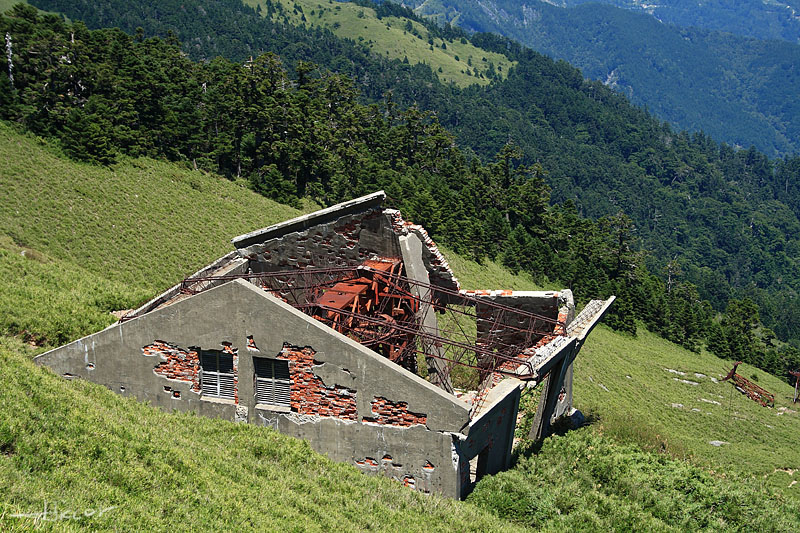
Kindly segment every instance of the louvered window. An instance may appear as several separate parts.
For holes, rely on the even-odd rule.
[[[289,370],[288,361],[275,359],[261,358],[253,358],[255,370],[255,387],[256,403],[289,407],[290,403],[291,380]]]
[[[202,394],[205,396],[233,400],[235,399],[235,389],[233,365],[233,355],[219,351],[210,350],[201,352],[201,382]]]

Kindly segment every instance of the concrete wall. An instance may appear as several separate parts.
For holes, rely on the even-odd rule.
[[[38,356],[36,361],[67,377],[79,377],[100,383],[121,394],[149,402],[167,410],[193,410],[203,415],[270,426],[286,434],[309,440],[313,448],[339,461],[348,462],[364,471],[395,477],[417,490],[438,492],[456,498],[463,494],[455,445],[470,433],[468,405],[386,359],[303,314],[247,282],[237,279]],[[302,358],[305,382],[292,385],[292,408],[257,406],[255,401],[253,356],[289,359],[294,369]],[[193,374],[197,369],[197,353],[203,350],[218,350],[236,355],[237,400],[204,399]],[[355,417],[341,401],[341,395],[354,399]],[[328,402],[312,401],[327,391],[332,391]],[[468,455],[472,448],[464,448],[461,455]]]
[[[502,305],[555,320],[559,318],[559,309],[563,301],[562,295],[558,292],[548,291],[470,291],[466,293],[479,299],[476,305],[477,331],[478,342],[492,343],[499,342],[509,345],[534,346],[541,336],[527,338],[525,333],[531,326],[531,320],[528,316],[505,312],[497,308],[486,305],[482,305],[482,301]],[[553,324],[543,321],[535,321],[533,325],[535,329],[540,330],[548,328],[552,331]]]
[[[471,421],[465,437],[456,442],[456,450],[460,459],[459,477],[461,497],[465,497],[472,489],[469,477],[469,462],[473,457],[478,457],[476,482],[484,475],[491,475],[509,469],[522,383],[515,379],[506,379],[491,389],[482,403],[482,408],[475,418]]]
[[[374,255],[382,257],[400,257],[399,243],[388,219],[379,208],[371,208],[365,211],[338,216],[332,220],[322,222],[306,229],[284,233],[277,232],[276,235],[256,244],[252,244],[239,250],[240,254],[250,260],[250,267],[253,272],[265,272],[310,267],[318,268],[359,265]]]
[[[373,256],[401,258],[399,237],[415,233],[422,243],[421,260],[427,270],[431,283],[451,290],[459,290],[458,282],[445,259],[424,228],[404,220],[398,211],[382,208],[385,193],[379,192],[237,237],[232,241],[241,257],[249,260],[249,267],[254,272],[267,272],[310,267],[318,268],[359,265]]]

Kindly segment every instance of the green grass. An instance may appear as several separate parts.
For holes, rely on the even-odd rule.
[[[100,329],[114,319],[107,312],[138,303],[231,249],[230,237],[296,215],[296,210],[273,203],[227,180],[150,159],[124,160],[109,170],[67,161],[52,147],[0,125],[0,332],[17,337],[0,337],[0,529],[28,530],[35,524],[10,514],[40,512],[45,504],[69,511],[117,505],[103,517],[38,525],[43,527],[133,530],[277,529],[502,530],[509,523],[553,529],[741,529],[751,522],[765,529],[785,530],[788,520],[797,520],[798,484],[793,485],[800,459],[796,438],[800,431],[797,413],[763,408],[739,394],[727,383],[713,383],[730,365],[711,355],[690,353],[641,329],[637,338],[621,336],[601,326],[593,332],[575,365],[575,404],[595,421],[591,427],[550,440],[535,454],[526,444],[513,471],[481,481],[472,505],[417,495],[390,481],[363,476],[350,466],[332,463],[302,443],[261,428],[161,412],[89,383],[63,380],[29,362],[32,355],[44,349],[28,343],[57,344]],[[445,251],[464,288],[540,290],[531,278],[513,275],[490,261],[480,265]],[[790,387],[761,371],[739,367],[744,376],[758,375],[759,384],[775,393],[778,407],[789,407]],[[524,393],[529,420],[535,396]],[[674,381],[675,377],[699,382],[696,386]],[[719,448],[708,444],[711,439],[728,442]]]
[[[6,236],[0,236],[0,299],[0,334],[20,336],[24,341],[37,345],[59,345],[111,324],[115,319],[109,312],[129,308],[151,295],[146,291],[103,278],[67,261],[51,259],[38,252],[16,246]]]
[[[0,338],[0,519],[0,530],[28,531],[37,526],[62,530],[91,529],[125,531],[281,531],[394,531],[407,530],[466,531],[509,531],[515,528],[475,506],[413,492],[388,479],[363,475],[351,466],[336,463],[312,451],[306,442],[278,434],[272,429],[187,415],[168,414],[85,381],[66,381],[31,362],[24,347],[12,340]],[[48,523],[10,515],[42,512],[45,505],[65,511],[84,511],[116,507],[100,516]]]
[[[800,503],[775,495],[751,479],[718,475],[662,454],[645,451],[633,444],[621,444],[587,426],[564,436],[555,436],[544,441],[541,447],[526,447],[513,469],[482,481],[468,500],[515,523],[547,531],[793,531],[800,522]]]
[[[407,59],[411,64],[424,63],[430,66],[443,82],[452,82],[462,87],[474,84],[487,85],[490,79],[477,76],[476,72],[485,76],[491,63],[504,78],[514,63],[503,55],[482,50],[459,40],[445,41],[446,50],[442,48],[442,39],[433,39],[433,44],[429,43],[428,31],[419,23],[411,21],[415,34],[406,30],[406,20],[395,17],[377,18],[374,10],[346,2],[314,0],[279,0],[292,23],[298,25],[326,27],[338,36],[365,43],[375,53],[393,59]],[[246,4],[253,6],[261,5],[263,14],[267,13],[265,3],[260,0],[244,0]],[[295,6],[303,10],[295,12]],[[304,15],[307,22],[301,21]]]
[[[20,0],[0,0],[0,13],[3,13],[10,9],[16,4],[19,3],[28,3]]]
[[[8,125],[0,123],[0,161],[4,161],[0,178],[0,187],[4,200],[0,205],[0,234],[9,237],[15,244],[82,267],[94,274],[153,294],[167,288],[232,249],[230,239],[235,236],[298,215],[298,211],[254,194],[243,186],[217,176],[149,159],[123,160],[110,169],[66,160],[50,147],[31,137],[17,134]]]
[[[548,283],[543,286],[535,282],[530,275],[523,273],[515,275],[495,261],[484,260],[481,264],[456,254],[444,246],[437,244],[447,259],[452,269],[456,274],[462,287],[469,290],[482,289],[504,289],[528,291],[551,290],[559,290],[558,284]]]
[[[575,398],[579,407],[599,417],[601,426],[609,433],[654,449],[663,449],[679,457],[689,457],[692,461],[709,469],[753,475],[753,483],[770,485],[795,498],[800,499],[800,471],[793,475],[788,472],[800,468],[800,449],[797,445],[800,423],[796,405],[791,404],[793,388],[775,377],[748,365],[739,366],[738,372],[745,377],[758,376],[758,384],[775,395],[775,408],[764,408],[736,391],[730,383],[719,381],[734,365],[707,353],[696,354],[683,349],[641,328],[637,338],[624,337],[602,326],[593,332],[575,364]],[[727,442],[719,447],[711,445],[711,441]],[[675,379],[697,382],[694,386]],[[680,376],[668,370],[687,373]]]

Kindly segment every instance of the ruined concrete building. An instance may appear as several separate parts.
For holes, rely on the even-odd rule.
[[[384,193],[379,192],[232,239],[236,249],[102,331],[38,356],[37,362],[68,378],[81,377],[168,410],[192,410],[205,416],[269,426],[282,433],[307,440],[315,450],[367,472],[389,476],[418,491],[463,498],[479,477],[508,468],[522,388],[544,384],[532,437],[548,436],[552,421],[571,410],[572,363],[585,338],[612,301],[591,301],[576,318],[571,292],[462,291],[447,262],[422,227],[404,221],[399,212],[383,207]]]

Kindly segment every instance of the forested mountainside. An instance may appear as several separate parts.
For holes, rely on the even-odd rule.
[[[548,2],[534,0],[524,3],[508,0],[485,3],[472,0],[440,0],[434,4],[415,0],[423,13],[435,14],[438,5],[446,19],[469,31],[492,32],[504,35],[549,56],[568,61],[589,77],[603,82],[628,96],[636,104],[645,105],[657,116],[681,129],[704,132],[716,140],[747,148],[752,145],[771,156],[797,153],[800,149],[800,106],[796,94],[800,73],[794,66],[800,64],[800,44],[777,41],[766,41],[696,28],[682,28],[662,23],[650,16],[600,4],[583,4],[568,8],[557,7]]]
[[[242,177],[264,195],[291,202],[305,195],[325,204],[384,187],[395,204],[457,250],[478,257],[497,257],[510,267],[571,286],[582,299],[614,293],[620,297],[611,324],[632,331],[636,317],[670,339],[695,349],[706,340],[717,353],[753,362],[779,375],[798,365],[798,352],[759,326],[758,309],[746,296],[758,300],[762,317],[781,339],[797,339],[797,216],[796,196],[798,161],[772,163],[756,150],[737,152],[706,137],[677,134],[598,83],[585,82],[575,69],[490,35],[473,36],[472,43],[507,53],[519,63],[504,81],[463,90],[437,83],[433,72],[425,107],[436,109],[439,120],[458,119],[459,143],[482,155],[498,148],[482,162],[461,150],[435,117],[415,107],[405,109],[388,98],[379,104],[359,104],[359,91],[349,78],[330,74],[302,61],[291,77],[274,55],[263,55],[241,64],[220,58],[197,64],[181,54],[176,42],[127,35],[118,30],[89,31],[79,22],[73,26],[20,5],[1,21],[12,50],[14,85],[5,69],[0,77],[3,117],[44,136],[60,139],[65,151],[76,158],[110,165],[119,154],[162,156],[235,178]],[[654,273],[669,263],[662,279],[650,274],[636,240],[655,249]],[[717,323],[692,282],[726,314]],[[411,74],[418,69],[397,61],[392,67]],[[582,218],[582,214],[598,215],[598,222]],[[544,178],[554,186],[552,198]],[[622,210],[638,218],[633,224]]]
[[[585,3],[594,2],[604,3],[638,12],[646,13],[665,23],[686,27],[697,27],[723,31],[739,35],[765,39],[778,39],[796,43],[800,42],[800,3],[796,0],[773,0],[754,2],[731,0],[713,0],[709,1],[691,0],[661,0],[657,3],[640,0],[556,0],[550,3],[563,7],[569,7]],[[425,4],[435,4],[437,0],[430,0]]]
[[[130,307],[230,250],[229,236],[296,216],[300,212],[257,195],[239,184],[171,162],[123,157],[112,168],[71,161],[50,142],[22,133],[0,120],[0,361],[0,531],[79,529],[150,532],[255,530],[364,531],[551,531],[745,529],[791,532],[800,520],[800,486],[790,483],[797,475],[784,467],[800,463],[800,452],[795,445],[800,422],[790,403],[791,386],[745,364],[739,370],[776,394],[776,409],[765,409],[736,392],[730,384],[712,381],[728,364],[707,353],[691,353],[644,330],[636,339],[601,327],[594,330],[575,365],[575,404],[594,420],[592,426],[549,439],[540,449],[520,445],[518,466],[501,476],[485,476],[468,503],[417,493],[388,478],[366,475],[314,453],[307,444],[264,427],[164,412],[85,380],[67,380],[29,360],[47,347],[92,333],[116,320],[108,311]],[[464,288],[498,287],[537,290],[528,276],[514,275],[490,261],[480,265],[445,251]],[[525,437],[535,413],[536,397],[529,388],[524,395],[519,435]],[[708,375],[695,387],[676,381],[665,368]],[[57,510],[70,516],[50,529]],[[719,448],[707,444],[711,437],[731,443]],[[686,405],[664,414],[665,402]]]

